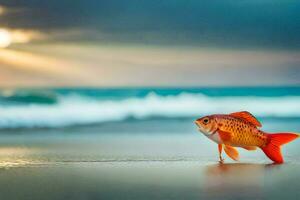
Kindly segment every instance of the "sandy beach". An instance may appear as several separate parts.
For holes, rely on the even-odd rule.
[[[39,163],[21,163],[8,166],[1,168],[0,178],[0,195],[1,199],[26,199],[30,200],[47,199],[142,199],[257,199],[296,199],[300,195],[299,188],[299,163],[289,163],[281,166],[277,166],[265,164],[243,163],[217,164],[213,162],[202,161],[119,161],[111,162],[88,161],[80,162],[76,161]]]
[[[296,199],[299,193],[300,164],[298,147],[300,141],[296,141],[284,147],[282,151],[285,155],[286,163],[282,165],[272,165],[261,151],[251,152],[240,149],[241,158],[240,162],[233,162],[227,156],[224,164],[219,164],[218,161],[216,145],[197,132],[188,120],[165,121],[159,130],[154,128],[159,120],[119,123],[117,132],[115,124],[108,125],[54,129],[10,130],[2,131],[2,136],[0,152],[0,199],[16,200],[21,199],[36,200],[71,199],[76,200],[95,199],[191,199]],[[297,128],[298,122],[289,120],[284,122],[264,121],[267,128],[279,126]]]

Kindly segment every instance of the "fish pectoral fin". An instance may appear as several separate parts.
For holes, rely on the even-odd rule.
[[[241,147],[249,151],[253,151],[257,149],[257,147],[253,146],[243,146],[245,147]]]
[[[227,155],[232,159],[236,161],[240,160],[239,159],[239,154],[236,148],[233,147],[228,145],[225,145],[224,150]]]
[[[232,135],[230,132],[229,132],[218,130],[219,135],[223,143],[224,142],[229,141],[231,139]]]

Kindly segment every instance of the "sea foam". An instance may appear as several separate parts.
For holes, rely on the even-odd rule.
[[[150,92],[146,97],[132,97],[120,100],[102,100],[76,95],[59,96],[57,103],[53,104],[5,105],[0,105],[0,128],[21,128],[44,127],[59,127],[77,125],[84,125],[96,123],[119,121],[125,120],[129,118],[134,118],[138,120],[154,117],[176,118],[181,117],[198,117],[209,114],[216,113],[228,113],[242,110],[246,110],[259,117],[300,117],[300,96],[294,96],[268,97],[246,96],[240,96],[212,97],[201,94],[183,93],[178,95],[162,96]]]

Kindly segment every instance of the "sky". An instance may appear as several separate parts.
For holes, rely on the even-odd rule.
[[[187,0],[133,0],[129,1],[119,0],[46,0],[6,1],[0,0],[0,47],[1,45],[1,29],[10,33],[11,43],[0,49],[0,87],[71,86],[97,86],[101,87],[136,86],[221,86],[264,85],[300,85],[300,1],[294,0]]]

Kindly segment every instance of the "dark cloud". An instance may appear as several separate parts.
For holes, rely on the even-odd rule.
[[[102,40],[112,42],[131,42],[155,44],[163,44],[207,46],[254,48],[300,49],[300,1],[294,0],[265,0],[257,1],[243,0],[239,1],[227,0],[220,1],[214,0],[133,0],[129,1],[119,0],[49,0],[45,1],[39,0],[31,0],[21,1],[11,0],[9,1],[0,1],[1,4],[9,8],[20,9],[23,11],[0,17],[0,25],[15,28],[36,29],[44,31],[82,30],[88,30],[89,34],[81,34],[78,40]]]

